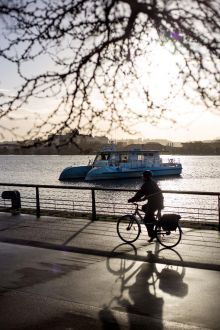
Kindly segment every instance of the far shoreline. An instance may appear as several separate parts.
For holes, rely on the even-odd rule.
[[[0,153],[0,156],[94,156],[97,154],[94,152],[90,153]],[[168,153],[160,152],[161,155],[166,156],[176,156],[174,157],[183,156],[220,156],[220,152],[219,154],[213,153],[206,154],[198,153],[177,153],[179,154],[172,153]]]

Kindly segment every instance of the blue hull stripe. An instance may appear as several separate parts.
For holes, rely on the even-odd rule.
[[[135,171],[121,172],[113,172],[93,173],[88,173],[87,177],[86,175],[86,180],[90,180],[109,179],[116,179],[133,178],[142,176],[142,174],[144,170]],[[175,175],[180,175],[182,170],[182,168],[169,168],[171,169],[167,169],[161,170],[162,169],[154,170],[151,169],[151,170],[154,176],[158,176]]]

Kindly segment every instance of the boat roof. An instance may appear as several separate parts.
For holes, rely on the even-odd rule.
[[[111,150],[105,149],[107,150],[101,150],[99,153],[99,154],[104,153],[158,153],[161,151],[157,150],[145,150],[137,149],[123,150],[117,151],[119,150]]]

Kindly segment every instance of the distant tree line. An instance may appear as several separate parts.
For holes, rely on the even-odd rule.
[[[101,149],[108,143],[108,139],[104,137],[100,138],[95,138],[87,136],[80,136],[78,143],[65,143],[58,145],[52,143],[44,144],[40,144],[30,143],[29,148],[25,143],[25,146],[20,143],[4,143],[0,144],[0,154],[43,154],[47,155],[54,154],[66,155],[77,154],[94,154]],[[205,155],[220,155],[220,140],[210,142],[201,142],[203,141],[182,143],[182,146],[176,147],[171,143],[164,145],[155,142],[151,142],[139,144],[127,144],[121,142],[117,143],[117,150],[128,150],[132,148],[141,148],[147,150],[158,150],[162,154]]]
[[[181,149],[181,154],[193,154],[211,155],[220,155],[220,140],[212,142],[207,143],[205,142],[197,142],[183,143],[183,145]]]

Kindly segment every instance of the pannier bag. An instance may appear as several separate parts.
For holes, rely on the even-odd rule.
[[[160,222],[163,229],[169,231],[176,230],[177,226],[178,226],[179,218],[180,220],[181,216],[177,214],[164,214],[163,216],[162,214],[161,220]]]

